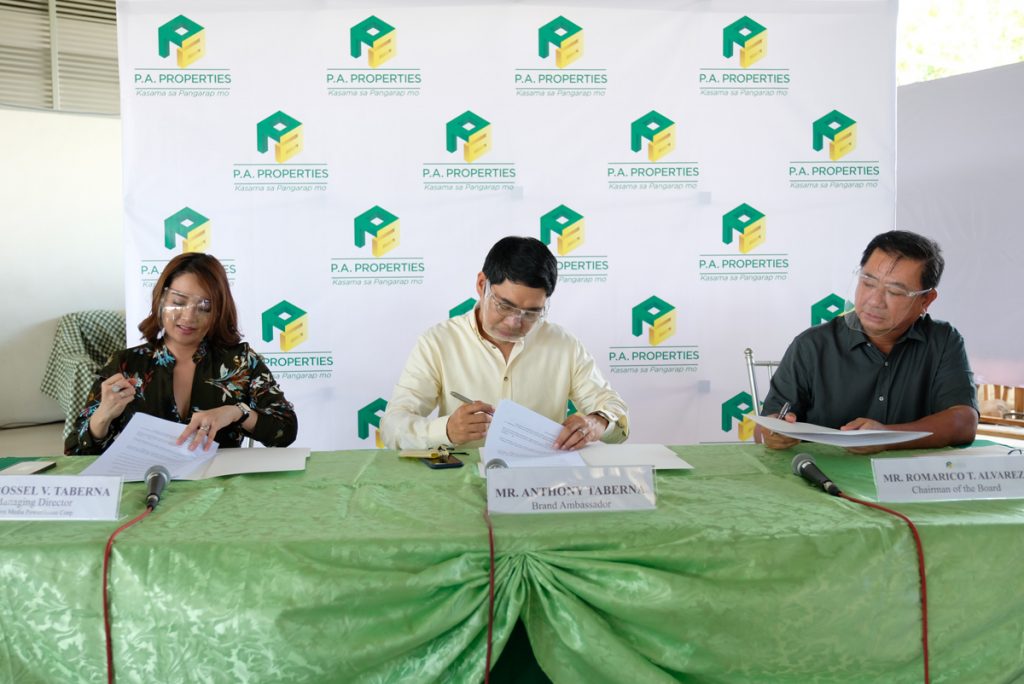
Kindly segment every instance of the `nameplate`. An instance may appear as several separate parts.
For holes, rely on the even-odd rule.
[[[0,478],[0,520],[117,520],[122,484],[121,477],[103,476],[10,476]]]
[[[955,456],[949,455],[883,459],[872,459],[872,467],[879,502],[914,502],[951,500],[1024,498],[1024,456],[999,456],[991,455]]]
[[[645,510],[657,508],[652,466],[622,467],[490,468],[487,473],[488,510],[493,513],[566,513]]]

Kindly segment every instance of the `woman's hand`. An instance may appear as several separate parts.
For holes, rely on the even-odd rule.
[[[122,414],[127,406],[135,399],[135,381],[129,380],[120,373],[116,373],[102,382],[100,386],[101,393],[99,405],[90,417],[89,422],[89,429],[95,439],[103,439],[108,433],[111,422]]]
[[[199,446],[203,447],[204,451],[208,451],[212,445],[215,436],[220,430],[236,422],[242,417],[241,410],[235,405],[227,405],[208,410],[194,412],[188,425],[175,442],[179,445],[192,438],[188,450],[193,451]]]

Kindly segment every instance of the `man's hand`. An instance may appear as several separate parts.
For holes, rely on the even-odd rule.
[[[885,425],[871,419],[861,417],[853,420],[840,427],[842,431],[863,429],[878,430],[884,430],[888,428]],[[866,455],[881,452],[887,447],[881,444],[876,446],[854,447],[847,447],[847,451],[856,454]]]
[[[554,448],[564,450],[573,450],[582,448],[588,444],[599,439],[608,427],[608,420],[596,414],[591,414],[586,416],[576,413],[566,419],[563,424],[563,429],[554,442]]]
[[[474,402],[462,405],[449,416],[446,428],[447,435],[452,444],[458,445],[477,440],[485,439],[495,408],[491,405],[481,401]]]
[[[789,448],[798,444],[800,440],[776,433],[759,425],[755,425],[754,438],[755,443],[762,444],[768,448],[777,450]],[[794,413],[788,412],[784,419],[787,423],[793,423],[797,422],[797,418]],[[771,417],[778,417],[778,413]]]

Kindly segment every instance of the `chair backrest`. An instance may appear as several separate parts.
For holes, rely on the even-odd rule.
[[[1024,418],[1024,387],[1019,387],[994,384],[982,384],[977,387],[979,406],[983,415],[989,415],[996,418],[1004,418],[1019,419]]]
[[[757,378],[757,369],[762,368],[766,369],[769,384],[774,373],[779,364],[779,361],[759,361],[754,359],[754,355],[751,347],[744,350],[745,361],[752,400],[758,413],[760,413],[764,396],[759,392]]]

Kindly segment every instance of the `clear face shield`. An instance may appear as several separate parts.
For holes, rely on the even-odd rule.
[[[501,296],[494,293],[491,289],[491,285],[488,281],[485,285],[483,298],[481,302],[481,320],[483,329],[489,337],[498,341],[515,343],[525,338],[547,314],[549,307],[548,301],[541,309],[521,309],[504,300]]]
[[[205,323],[212,313],[212,304],[211,300],[182,292],[166,287],[162,293],[159,308],[161,320],[167,328],[167,322],[175,323],[180,320],[194,320],[199,324]]]
[[[893,282],[887,279],[887,274],[871,274],[859,268],[853,272],[844,311],[844,321],[851,330],[861,332],[872,337],[885,337],[908,325],[916,315],[914,312],[920,297],[932,292],[933,288],[910,290],[902,283]],[[849,309],[852,302],[855,307]]]

